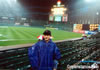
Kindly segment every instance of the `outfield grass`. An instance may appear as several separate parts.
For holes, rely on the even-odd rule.
[[[0,26],[0,46],[5,46],[12,45],[23,44],[32,43],[36,43],[38,39],[37,40],[37,36],[38,36],[44,32],[42,31],[46,30],[42,28],[38,28],[32,27],[34,28],[30,27],[4,27]],[[50,29],[52,33],[53,38],[54,36],[53,41],[58,40],[63,40],[73,38],[81,37],[81,34],[70,32],[65,31],[61,30],[56,30]]]

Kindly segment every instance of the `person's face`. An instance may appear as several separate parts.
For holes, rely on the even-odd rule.
[[[49,35],[44,35],[44,39],[45,41],[49,41],[51,36]]]

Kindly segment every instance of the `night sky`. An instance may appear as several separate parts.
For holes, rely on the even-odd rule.
[[[48,20],[49,14],[51,10],[51,8],[54,7],[52,6],[57,4],[57,0],[19,0],[19,2],[25,9],[29,11],[30,15],[29,16],[36,18],[37,17],[39,19],[43,19],[41,20],[45,19],[43,20]],[[69,7],[70,10],[72,7],[71,5],[77,0],[61,0],[62,4],[64,4],[66,8],[67,7]],[[68,6],[68,5],[69,5],[70,6]]]

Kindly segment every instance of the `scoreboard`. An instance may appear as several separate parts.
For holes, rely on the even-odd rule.
[[[56,15],[50,14],[49,17],[49,21],[58,22],[67,22],[68,20],[68,14],[60,15]]]
[[[93,32],[98,32],[96,31],[100,30],[100,25],[98,24],[74,24],[73,27],[73,32],[82,33],[86,33],[86,31]]]
[[[74,29],[77,30],[86,30],[93,31],[98,30],[99,26],[99,24],[74,24]]]

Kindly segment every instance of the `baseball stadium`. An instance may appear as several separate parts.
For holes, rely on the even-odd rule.
[[[100,1],[98,0],[0,0],[0,70],[100,70],[100,7]],[[43,35],[43,32],[46,30],[50,30],[51,32],[52,41],[54,42],[59,49],[60,51],[61,57],[58,61],[57,68],[55,69],[33,69],[29,59],[28,52],[29,54],[29,48],[36,44],[38,42],[40,35]]]

